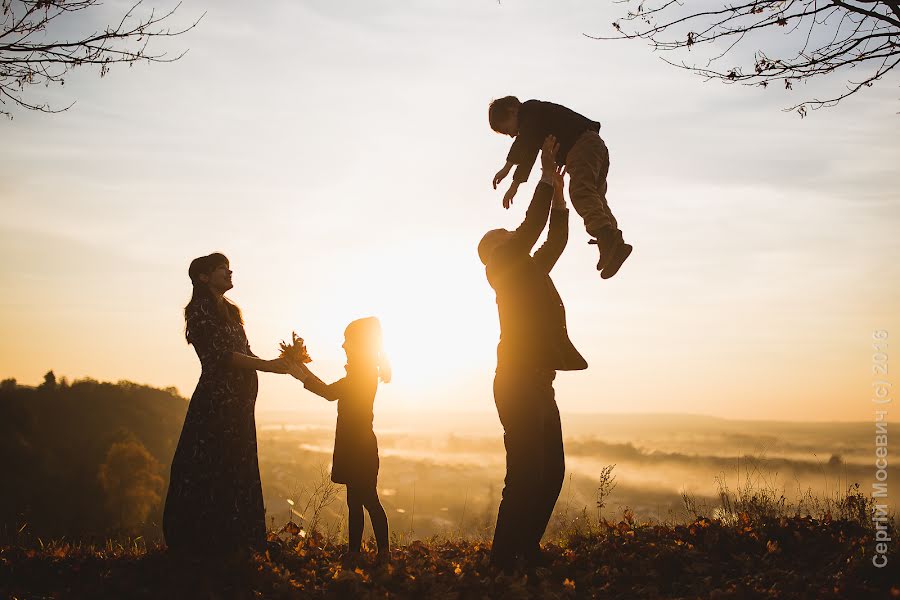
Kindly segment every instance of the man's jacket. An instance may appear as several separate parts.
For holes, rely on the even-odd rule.
[[[537,187],[523,222],[506,242],[497,247],[487,260],[486,269],[487,279],[496,293],[500,323],[501,337],[498,347],[498,370],[509,368],[534,368],[560,370],[581,370],[587,368],[587,363],[569,339],[567,331],[564,306],[549,274],[567,244],[568,232],[568,209],[550,211],[553,189],[552,185],[542,181]],[[546,242],[532,255],[531,251],[547,223],[548,213],[550,223]]]

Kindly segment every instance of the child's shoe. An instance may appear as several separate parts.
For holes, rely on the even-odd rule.
[[[623,243],[621,232],[617,229],[610,227],[603,227],[597,236],[597,239],[593,239],[587,242],[598,246],[600,256],[596,267],[598,271],[602,271],[607,265],[612,257],[617,246]]]
[[[383,566],[391,563],[391,554],[390,550],[379,550],[377,553],[375,562],[376,566]]]
[[[632,245],[622,242],[612,249],[609,253],[609,257],[602,269],[601,274],[601,279],[608,279],[615,275],[619,269],[632,252]]]

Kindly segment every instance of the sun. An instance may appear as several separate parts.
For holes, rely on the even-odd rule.
[[[383,302],[377,313],[382,322],[386,348],[391,357],[395,377],[423,389],[430,385],[441,385],[493,367],[499,331],[493,294],[481,272],[469,273],[460,267],[455,269],[443,268],[437,276],[398,280],[392,288],[384,292]]]
[[[460,255],[451,248],[430,246],[426,252],[410,253],[408,246],[382,247],[366,258],[369,264],[390,265],[383,269],[362,268],[355,270],[347,285],[366,292],[351,295],[353,302],[342,302],[332,308],[344,314],[333,316],[347,322],[354,318],[371,315],[380,318],[384,335],[385,349],[392,363],[395,385],[405,387],[411,386],[421,393],[476,373],[493,370],[499,331],[494,294],[484,277],[484,272],[474,252]]]

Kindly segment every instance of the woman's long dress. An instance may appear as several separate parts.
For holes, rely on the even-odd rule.
[[[171,468],[170,482],[163,517],[163,530],[167,546],[173,550],[229,552],[249,547],[260,549],[265,546],[265,515],[258,462],[254,409],[258,390],[256,370],[230,367],[232,352],[252,355],[244,329],[240,324],[230,322],[219,315],[212,300],[202,301],[187,314],[189,336],[201,362],[202,372],[191,400]]]

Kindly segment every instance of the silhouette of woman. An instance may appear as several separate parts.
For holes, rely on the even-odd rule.
[[[331,478],[335,483],[346,484],[347,488],[349,543],[345,564],[354,564],[358,561],[364,525],[363,507],[369,514],[378,547],[377,561],[380,565],[390,560],[388,525],[387,517],[378,497],[376,487],[379,464],[377,440],[373,430],[373,406],[379,378],[386,383],[391,379],[390,364],[383,350],[381,325],[377,318],[369,317],[351,322],[346,328],[343,346],[347,357],[346,376],[328,386],[317,377],[303,364],[289,364],[289,370],[293,376],[304,383],[306,389],[330,401],[338,400],[338,409]]]
[[[216,253],[193,260],[188,269],[193,286],[192,297],[184,310],[187,342],[193,345],[202,366],[200,379],[192,396],[171,467],[170,482],[163,515],[163,530],[167,546],[175,552],[237,553],[252,549],[264,549],[266,541],[265,516],[258,463],[254,410],[258,388],[257,370],[275,373],[287,373],[283,360],[263,360],[253,355],[247,340],[240,309],[223,296],[233,285],[228,260],[223,254]]]

